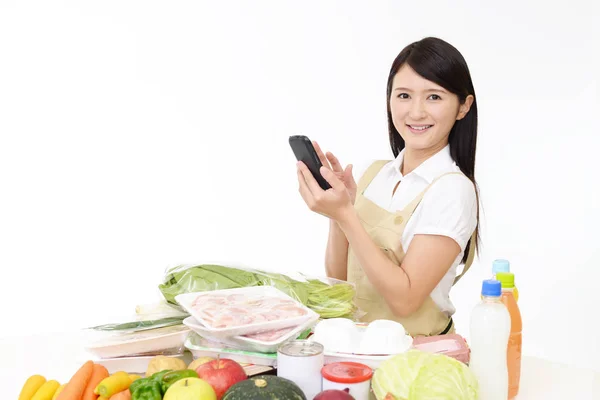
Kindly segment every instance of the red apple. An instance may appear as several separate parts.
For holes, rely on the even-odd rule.
[[[203,364],[197,367],[196,371],[199,377],[207,382],[212,386],[216,393],[218,400],[220,400],[228,389],[235,384],[247,378],[246,372],[240,364],[233,360],[229,359],[217,359]]]

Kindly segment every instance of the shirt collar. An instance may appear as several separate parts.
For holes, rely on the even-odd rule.
[[[450,154],[450,148],[447,144],[443,149],[438,152],[425,161],[409,174],[406,176],[413,174],[425,179],[429,184],[436,178],[444,173],[449,171],[452,167],[456,165]],[[401,168],[403,161],[405,149],[403,149],[393,162],[393,167],[400,175],[402,178]]]

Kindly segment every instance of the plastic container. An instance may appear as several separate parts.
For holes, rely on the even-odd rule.
[[[469,366],[479,381],[480,400],[507,400],[508,392],[507,348],[511,326],[510,314],[501,300],[501,283],[496,280],[484,280],[482,286],[483,300],[474,308],[471,314],[470,329],[470,335],[471,353]]]
[[[291,327],[295,327],[318,315],[313,311],[276,288],[268,286],[259,286],[194,293],[179,294],[175,299],[182,307],[208,330],[213,337],[224,338],[251,334]]]
[[[348,319],[337,318],[320,321],[314,329],[314,335],[310,338],[324,345],[326,354],[336,353],[350,355],[384,356],[402,353],[409,349],[412,344],[412,337],[408,335],[402,325],[394,321],[388,320],[377,320],[367,324],[356,324]]]
[[[222,347],[218,345],[213,347],[209,346],[203,346],[205,343],[198,335],[192,332],[185,341],[185,346],[192,354],[194,358],[205,357],[205,356],[215,358],[218,356],[221,358],[228,358],[238,362],[263,366],[268,366],[277,367],[277,353],[264,353],[252,352]]]
[[[148,364],[155,356],[142,356],[140,357],[123,357],[103,359],[93,359],[94,363],[105,366],[110,374],[114,374],[115,372],[122,371],[132,374],[144,375],[147,370]],[[181,354],[175,355],[169,355],[168,357],[178,358],[184,361],[188,366],[193,360],[192,353],[186,351]],[[83,364],[88,358],[79,361]]]
[[[498,280],[497,275],[499,273],[509,273],[510,271],[510,263],[508,260],[504,259],[498,259],[493,262],[492,268],[492,272],[493,278],[494,279]],[[513,292],[515,300],[516,301],[518,301],[518,291],[516,287],[515,286]]]
[[[366,323],[355,323],[349,319],[331,319],[320,321],[314,329],[315,334],[308,338],[321,343],[325,346],[325,365],[338,362],[354,362],[366,365],[373,369],[378,368],[381,363],[397,354],[402,353],[412,348],[413,338],[409,335],[403,335],[395,345],[393,349],[387,349],[388,351],[393,350],[390,354],[361,354],[360,351],[365,347],[361,343],[370,324]]]
[[[184,345],[186,338],[191,331],[189,327],[182,325],[172,326],[137,332],[105,335],[105,337],[89,342],[84,345],[84,349],[95,356],[101,358],[109,358],[150,355],[170,355],[181,354],[184,350]]]
[[[284,343],[296,339],[306,330],[312,328],[319,318],[316,314],[310,317],[307,321],[295,327],[291,327],[244,336],[226,337],[214,336],[211,331],[198,322],[192,317],[188,317],[183,321],[185,325],[206,339],[221,343],[227,346],[248,351],[267,353],[272,353],[277,352],[278,347]],[[265,340],[259,340],[264,337]]]
[[[445,334],[443,335],[429,336],[431,337],[421,336],[415,337],[413,341],[413,347],[417,349],[425,352],[442,354],[451,357],[468,365],[470,357],[470,350],[465,339],[461,336],[457,334]]]
[[[519,391],[521,364],[522,342],[522,320],[520,311],[516,301],[513,295],[514,283],[514,274],[507,272],[498,272],[497,279],[501,282],[502,288],[502,301],[508,309],[511,319],[511,328],[507,350],[507,365],[509,380],[509,399],[514,399],[517,395]]]
[[[357,400],[369,400],[370,382],[374,371],[366,365],[360,363],[350,362],[336,362],[324,366],[321,371],[323,377],[322,386],[323,391],[332,389],[337,390],[342,390],[349,389],[349,394]]]

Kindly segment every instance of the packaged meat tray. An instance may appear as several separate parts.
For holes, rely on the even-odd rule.
[[[180,294],[175,299],[185,310],[207,329],[213,338],[223,338],[253,334],[298,326],[313,318],[318,318],[318,314],[274,287],[266,286],[259,286],[203,292]]]
[[[211,331],[198,322],[192,317],[186,318],[183,323],[202,337],[209,340],[219,342],[227,346],[232,348],[264,353],[271,353],[276,352],[278,347],[287,341],[296,339],[305,331],[312,328],[319,318],[316,314],[310,317],[307,321],[295,327],[290,327],[233,337],[223,338],[213,336]]]
[[[224,348],[221,346],[211,346],[210,343],[205,343],[200,336],[192,332],[185,341],[185,346],[192,354],[194,358],[204,357],[223,358],[231,359],[240,363],[245,363],[263,366],[268,366],[277,367],[277,353],[268,353],[250,352],[236,349]]]
[[[457,334],[447,334],[429,337],[421,336],[415,337],[413,341],[413,347],[422,351],[443,354],[456,359],[466,364],[469,364],[470,354],[470,350],[464,338]]]

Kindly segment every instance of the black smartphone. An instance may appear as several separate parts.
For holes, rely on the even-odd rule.
[[[317,182],[319,183],[320,187],[324,190],[330,189],[331,187],[327,181],[322,176],[320,172],[320,168],[322,164],[311,141],[307,136],[300,135],[289,136],[289,143],[298,161],[302,161],[308,168]]]

